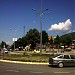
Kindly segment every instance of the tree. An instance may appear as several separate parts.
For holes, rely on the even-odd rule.
[[[16,42],[15,40],[15,47],[17,48],[23,46],[22,39],[23,38],[19,38]]]
[[[24,47],[29,44],[31,44],[31,48],[34,49],[35,48],[37,43],[40,44],[40,34],[38,30],[36,29],[31,29],[27,32],[26,36],[23,37],[18,39],[15,43],[15,47],[23,46]],[[48,42],[48,33],[47,35],[46,31],[42,31],[42,41],[44,45],[46,42]]]
[[[8,45],[5,43],[7,42],[2,41],[0,45],[1,48],[4,48],[4,45],[7,49]]]
[[[57,35],[54,41],[55,44],[60,44],[60,37]]]
[[[51,39],[49,41],[52,46],[53,43],[53,39],[51,35]]]
[[[67,35],[63,37],[60,37],[60,40],[61,42],[64,46],[67,45],[69,46],[72,42],[72,37],[69,35]]]
[[[42,31],[42,42],[44,45],[47,41],[48,43],[48,33],[47,35],[46,31]]]
[[[57,47],[59,50],[60,41],[60,37],[57,35],[54,41],[54,45],[55,43]]]
[[[33,50],[36,45],[36,43],[40,43],[40,35],[38,30],[36,29],[31,29],[27,32],[26,36],[23,37],[18,39],[15,43],[15,47],[18,48],[22,46],[23,47],[24,47],[29,44],[31,44],[31,48],[33,48]],[[14,44],[13,42],[13,45],[11,46],[13,49]]]
[[[37,45],[35,44],[40,42],[40,35],[38,30],[36,29],[30,29],[28,33],[27,31],[26,37],[27,41],[27,44],[31,44],[31,48],[34,49],[34,47]]]

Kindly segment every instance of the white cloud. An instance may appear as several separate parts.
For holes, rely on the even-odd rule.
[[[56,31],[54,30],[61,31],[65,31],[70,30],[70,29],[72,25],[71,21],[70,20],[69,18],[68,20],[67,20],[64,22],[59,22],[61,23],[51,25],[51,28],[50,26],[49,31]]]

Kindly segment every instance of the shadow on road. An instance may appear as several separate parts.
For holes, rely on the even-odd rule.
[[[60,68],[56,65],[48,65],[48,67],[53,68]],[[75,68],[75,66],[65,66],[62,68]]]

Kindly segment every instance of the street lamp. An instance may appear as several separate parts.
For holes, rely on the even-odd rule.
[[[40,14],[40,54],[42,54],[42,16],[44,12],[48,10],[49,9],[42,10],[42,0],[40,0],[41,2],[40,8],[40,12],[36,14]],[[36,9],[32,8],[33,11],[36,11]]]

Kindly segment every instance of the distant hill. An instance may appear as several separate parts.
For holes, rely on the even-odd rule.
[[[59,37],[71,36],[74,41],[75,39],[75,32],[71,32],[73,33],[69,33],[61,36]]]

